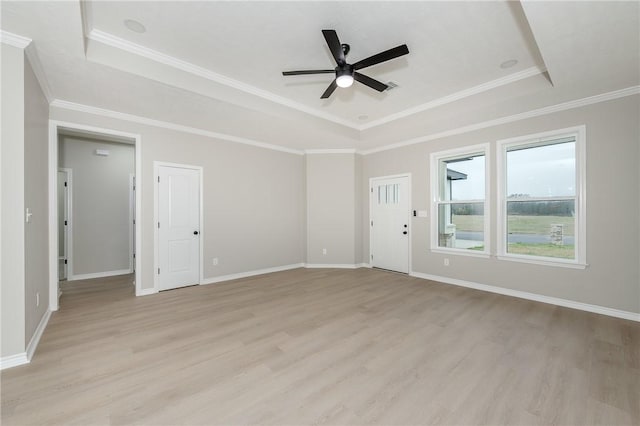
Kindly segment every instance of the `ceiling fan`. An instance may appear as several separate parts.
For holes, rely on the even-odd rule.
[[[387,61],[409,53],[408,46],[404,44],[369,57],[352,64],[346,63],[346,57],[350,50],[349,44],[341,44],[335,30],[321,30],[337,65],[333,70],[315,70],[283,71],[283,76],[296,75],[322,74],[335,73],[335,78],[322,95],[321,99],[327,98],[334,92],[337,87],[350,87],[355,80],[380,92],[385,90],[389,87],[381,82],[362,74],[356,71],[361,69]]]

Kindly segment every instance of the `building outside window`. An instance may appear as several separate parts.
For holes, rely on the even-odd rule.
[[[489,255],[489,227],[488,190],[488,145],[484,144],[465,148],[440,152],[431,155],[432,185],[432,233],[431,249],[437,251],[447,251],[475,255]]]
[[[511,139],[498,142],[498,229],[498,256],[503,259],[538,262],[571,266],[584,266],[585,260],[584,140],[585,126]]]

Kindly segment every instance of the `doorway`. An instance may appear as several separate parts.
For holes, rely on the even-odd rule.
[[[200,284],[202,278],[201,268],[202,248],[202,167],[185,165],[168,163],[154,162],[155,182],[156,187],[155,194],[156,254],[156,288],[160,291]]]
[[[59,237],[60,224],[59,215],[63,214],[59,209],[60,192],[64,186],[59,187],[58,179],[59,163],[59,135],[80,135],[113,142],[134,145],[134,174],[140,177],[142,170],[141,147],[141,139],[140,135],[73,123],[54,120],[49,120],[49,127],[49,218],[49,289],[50,311],[56,311],[59,307],[59,279],[63,273],[68,280],[72,274],[82,273],[76,270],[75,265],[71,265],[73,255],[72,251],[73,241],[69,232],[74,228],[72,224],[73,216],[72,209],[68,207],[67,215],[66,244],[59,240],[66,238],[63,231]],[[134,281],[136,295],[145,294],[142,286],[141,267],[141,227],[137,226],[131,231],[135,234],[134,247],[136,253]],[[134,194],[135,202],[134,214],[136,223],[140,223],[141,213],[141,199],[140,182],[137,183],[137,190]],[[64,247],[67,262],[65,270],[61,273],[60,268],[61,247]],[[67,203],[70,207],[72,195],[70,189],[70,180],[67,180]],[[102,276],[105,274],[85,274],[85,278],[94,278],[90,275]],[[94,152],[95,155],[105,155],[101,152]],[[130,272],[128,268],[122,273]]]
[[[370,178],[370,259],[372,267],[403,273],[409,273],[410,269],[410,202],[410,174]]]

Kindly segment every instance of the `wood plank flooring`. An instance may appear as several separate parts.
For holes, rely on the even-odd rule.
[[[50,424],[96,425],[101,424],[272,424],[276,425],[353,424],[407,425],[411,424],[640,425],[640,324],[634,322],[373,270],[306,270],[300,269],[205,286],[190,287],[135,299],[130,276],[65,283],[59,312],[54,313],[31,364],[2,371],[2,421],[3,425]]]

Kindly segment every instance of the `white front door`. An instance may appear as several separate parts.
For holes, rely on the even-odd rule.
[[[404,175],[399,177],[377,178],[371,179],[370,200],[370,212],[371,266],[404,273],[409,273],[409,221],[410,217],[409,206],[409,177]]]
[[[164,290],[199,284],[200,252],[200,170],[196,169],[167,166],[158,166],[158,173],[158,239],[159,243],[158,252],[158,276],[159,290]]]

